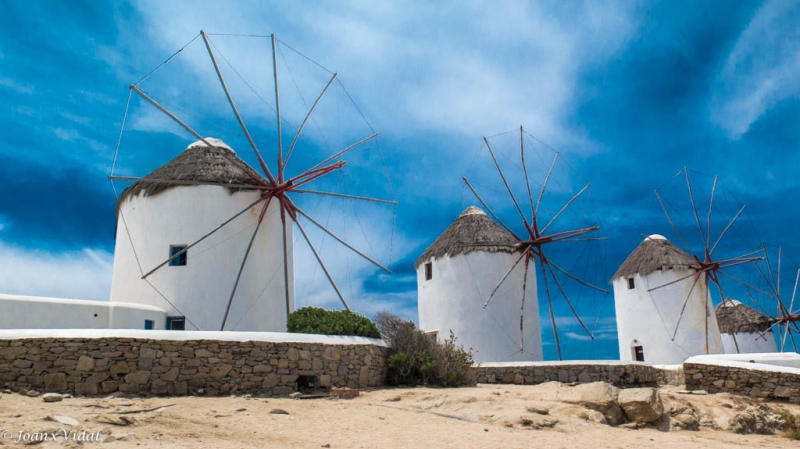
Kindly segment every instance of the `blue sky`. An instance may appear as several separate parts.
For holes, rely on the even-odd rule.
[[[361,313],[372,314],[384,307],[415,318],[416,284],[412,262],[472,201],[460,178],[480,179],[488,194],[496,180],[480,138],[524,127],[532,135],[561,152],[568,167],[559,173],[569,192],[591,182],[591,198],[576,205],[598,220],[608,241],[597,247],[603,257],[579,258],[591,279],[604,283],[646,234],[661,233],[677,241],[657,204],[653,189],[664,186],[680,225],[692,229],[681,178],[672,177],[686,165],[694,172],[707,205],[711,175],[718,174],[725,192],[715,224],[731,218],[740,203],[748,203],[746,220],[732,235],[731,251],[759,241],[782,246],[787,267],[800,247],[793,235],[798,221],[800,115],[800,5],[792,2],[396,2],[66,2],[8,1],[0,18],[0,132],[5,143],[0,150],[0,292],[100,299],[108,298],[115,235],[114,194],[108,179],[130,84],[140,79],[204,29],[214,33],[270,34],[337,73],[370,125],[381,134],[379,143],[398,204],[391,246],[392,209],[363,209],[365,234],[379,239],[375,252],[385,262],[390,248],[394,275],[388,278],[350,258],[351,274],[338,273]],[[143,175],[178,154],[192,139],[134,105],[118,168],[124,173]],[[563,303],[556,308],[567,358],[617,357],[612,296],[581,298],[581,313],[597,326],[597,340],[588,343]],[[307,256],[298,253],[298,303],[337,307]],[[148,80],[150,90],[169,97],[172,87],[192,83],[185,76],[199,69],[191,55]],[[349,174],[366,192],[390,196],[386,182],[369,170],[381,161],[358,155]],[[328,75],[298,61],[296,83],[315,93]],[[230,44],[230,55],[252,62],[254,73],[261,67],[251,55],[270,56]],[[501,219],[515,221],[513,208],[494,196]],[[507,134],[493,140],[508,156],[515,153]],[[546,357],[554,357],[549,325],[543,321]],[[367,131],[361,121],[356,129],[339,133],[342,142]],[[343,260],[332,244],[324,255],[331,260]],[[342,230],[355,230],[352,220],[339,223]],[[313,136],[299,146],[312,152]],[[219,94],[193,97],[215,102]],[[553,248],[554,257],[574,258]]]

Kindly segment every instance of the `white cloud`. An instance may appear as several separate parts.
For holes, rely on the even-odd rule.
[[[710,119],[729,132],[732,138],[739,138],[766,111],[782,100],[800,95],[800,50],[800,28],[792,17],[800,17],[800,7],[797,3],[774,0],[763,5],[755,15],[748,26],[740,35],[717,79],[710,105]]]
[[[10,78],[6,77],[0,77],[0,86],[2,86],[23,94],[30,94],[34,92],[34,88],[32,85],[20,83]]]
[[[113,256],[105,251],[86,248],[80,251],[56,252],[19,248],[0,241],[0,293],[36,296],[45,296],[78,299],[109,300]]]
[[[491,134],[523,124],[551,143],[587,145],[564,123],[574,100],[574,86],[582,68],[588,65],[601,64],[622,47],[635,28],[635,21],[627,3],[595,5],[572,3],[563,8],[548,8],[516,2],[477,4],[380,3],[355,1],[331,7],[300,8],[243,2],[236,8],[221,8],[218,4],[200,2],[187,9],[185,4],[169,2],[143,2],[137,4],[148,25],[143,31],[154,45],[152,53],[168,55],[182,46],[203,27],[218,32],[267,34],[274,32],[287,43],[338,72],[370,120],[384,133],[426,131],[454,133],[472,139],[481,134]],[[264,20],[267,14],[274,28],[264,30]]]

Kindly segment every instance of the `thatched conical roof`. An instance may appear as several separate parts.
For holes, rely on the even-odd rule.
[[[234,151],[221,140],[212,138],[205,139],[215,147],[209,147],[201,141],[194,142],[188,146],[186,150],[166,164],[149,174],[145,178],[174,181],[191,181],[208,182],[224,184],[233,184],[258,185],[245,171],[260,179],[258,172],[238,157]],[[141,194],[145,196],[155,195],[171,188],[180,187],[180,184],[145,181],[141,180],[126,188],[120,196],[118,206],[127,198]],[[231,192],[241,190],[238,188],[230,188]]]
[[[420,257],[415,264],[415,268],[431,258],[440,258],[446,255],[451,257],[476,251],[514,253],[519,242],[515,237],[489,218],[481,209],[475,206],[470,206],[450,225]]]
[[[770,323],[768,318],[754,309],[735,300],[727,299],[720,303],[715,309],[715,313],[719,327],[721,333],[727,334],[763,332],[770,328]]]
[[[638,273],[640,276],[645,276],[653,272],[667,267],[680,268],[698,268],[699,264],[695,259],[681,250],[662,236],[658,235],[651,235],[646,238],[626,259],[613,276],[612,280],[621,277],[628,277]]]

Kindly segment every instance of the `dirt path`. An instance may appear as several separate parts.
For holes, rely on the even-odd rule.
[[[555,448],[665,448],[798,447],[799,443],[779,435],[739,435],[731,432],[710,430],[664,432],[653,429],[634,429],[616,428],[595,422],[577,407],[556,402],[547,386],[481,386],[474,388],[450,389],[411,388],[368,391],[353,400],[225,397],[221,398],[110,398],[104,399],[70,398],[46,404],[41,397],[33,398],[16,394],[0,394],[0,426],[3,430],[1,445],[16,446],[19,435],[45,431],[56,436],[56,441],[41,442],[37,447],[72,447],[80,445],[74,440],[99,435],[100,443],[84,442],[82,448],[96,444],[107,447],[251,448],[276,447],[299,448],[403,448],[407,447],[478,448],[550,447]],[[723,395],[677,397],[671,392],[662,393],[666,404],[689,402],[716,420],[744,405],[740,398]],[[78,424],[72,427],[47,419],[55,414],[77,419]],[[780,406],[788,408],[800,416],[799,406]],[[289,414],[273,414],[277,408]],[[65,442],[63,429],[70,433]]]

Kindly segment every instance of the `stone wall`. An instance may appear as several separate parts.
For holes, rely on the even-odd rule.
[[[710,393],[727,392],[735,394],[755,397],[783,399],[792,402],[800,403],[800,373],[782,372],[764,365],[756,364],[746,367],[692,363],[687,361],[684,365],[685,386],[691,390],[705,390]]]
[[[600,381],[622,387],[631,386],[652,386],[670,384],[676,385],[684,382],[679,365],[672,369],[660,368],[641,363],[624,363],[609,361],[602,361],[596,362],[584,361],[582,362],[538,362],[516,363],[500,363],[482,364],[477,367],[477,382],[482,383],[497,383],[534,384],[551,381],[556,381],[564,383],[584,383]]]
[[[0,384],[12,390],[27,389],[87,395],[108,394],[117,391],[133,394],[186,395],[266,394],[273,395],[287,394],[297,390],[299,382],[312,382],[321,387],[344,387],[359,388],[381,386],[384,381],[388,348],[380,341],[354,337],[319,337],[324,342],[314,342],[313,338],[299,337],[299,341],[258,341],[186,339],[188,331],[178,340],[112,336],[81,338],[73,335],[53,338],[10,338],[0,334]],[[169,331],[148,331],[168,335]]]

